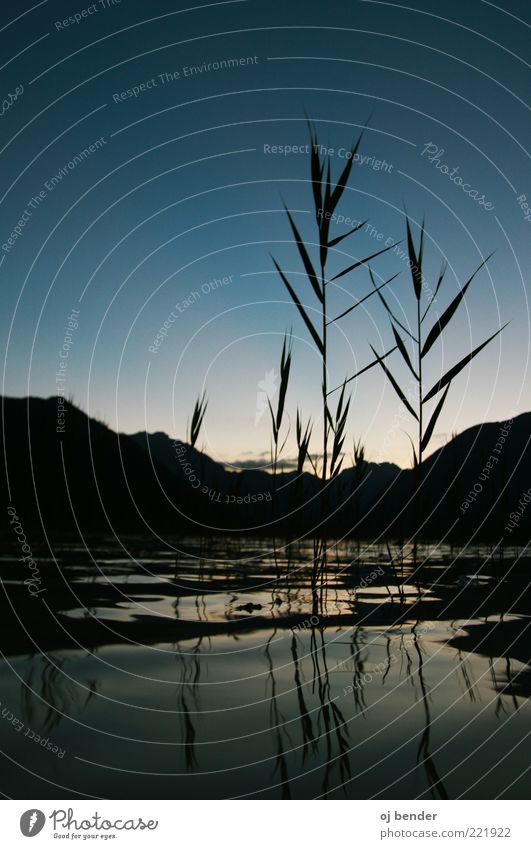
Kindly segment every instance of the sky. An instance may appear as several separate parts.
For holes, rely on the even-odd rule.
[[[431,451],[472,424],[505,419],[529,409],[529,285],[531,184],[528,153],[530,16],[526,2],[453,2],[304,2],[277,4],[255,0],[206,4],[99,0],[95,3],[45,1],[4,3],[0,11],[1,69],[0,323],[4,395],[46,397],[62,393],[121,432],[158,431],[183,439],[196,398],[205,390],[209,405],[199,443],[212,457],[237,468],[269,462],[270,423],[264,397],[275,399],[283,335],[293,333],[293,363],[287,399],[289,433],[283,456],[293,457],[296,409],[315,420],[313,450],[319,447],[321,364],[311,338],[274,267],[272,257],[280,263],[312,317],[318,305],[308,285],[282,204],[289,208],[316,262],[316,228],[313,214],[306,116],[311,117],[321,145],[331,151],[332,176],[336,178],[346,163],[345,152],[367,123],[356,164],[337,211],[346,217],[369,223],[331,252],[329,276],[391,243],[399,245],[370,263],[379,282],[398,273],[386,296],[407,326],[415,310],[405,248],[405,210],[417,237],[424,218],[426,290],[435,287],[442,260],[449,268],[431,313],[434,321],[484,259],[494,252],[468,289],[465,301],[430,355],[424,374],[426,389],[463,356],[508,321],[508,327],[454,380],[432,441]],[[410,435],[416,427],[378,366],[348,385],[352,393],[346,450],[360,438],[369,459],[411,465]],[[382,353],[392,345],[392,330],[383,305],[373,296],[329,329],[329,386],[333,388],[372,360],[371,347]],[[372,290],[367,267],[362,267],[327,288],[331,320]],[[396,351],[386,362],[405,387],[408,371]],[[459,174],[471,195],[451,177]]]

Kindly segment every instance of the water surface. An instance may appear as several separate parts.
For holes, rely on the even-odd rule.
[[[346,543],[330,546],[327,578],[316,596],[311,587],[312,543],[272,549],[271,541],[226,539],[183,539],[155,547],[142,540],[92,542],[89,548],[67,544],[38,556],[43,593],[33,598],[24,584],[23,565],[8,551],[0,562],[2,584],[1,743],[6,792],[16,798],[102,797],[107,798],[495,798],[526,798],[528,787],[531,674],[527,551],[426,547],[420,553],[425,563],[414,581],[410,559],[383,547]]]

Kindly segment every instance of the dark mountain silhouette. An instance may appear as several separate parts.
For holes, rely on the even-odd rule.
[[[523,496],[531,487],[531,413],[526,413],[504,422],[486,423],[468,428],[425,460],[420,498],[422,509],[422,534],[436,538],[445,533],[464,538],[477,534],[479,538],[488,539],[504,536],[507,541],[515,539],[529,539],[531,524],[531,510],[520,507]],[[415,520],[412,498],[414,471],[408,470],[402,472],[382,500],[381,507],[389,515],[394,515],[393,528],[396,533],[406,532]],[[513,513],[522,508],[522,514],[513,528],[505,530]],[[397,511],[397,505],[402,505],[402,509]]]
[[[163,467],[154,467],[145,451],[130,437],[115,433],[103,423],[89,417],[72,404],[66,403],[64,433],[57,433],[57,399],[26,398],[22,399],[4,398],[3,403],[3,450],[6,460],[1,472],[5,503],[14,505],[24,526],[43,526],[47,531],[68,533],[76,530],[77,523],[84,532],[110,532],[113,527],[142,532],[148,525],[165,527],[174,522],[177,530],[182,530],[186,525],[172,506],[171,499],[182,503],[185,497],[194,500],[189,492],[180,491],[179,481]]]
[[[304,534],[323,521],[319,482],[312,474],[280,473],[275,480],[264,470],[231,471],[190,446],[161,433],[119,434],[67,402],[63,429],[57,418],[57,398],[7,398],[3,398],[3,461],[0,476],[5,505],[13,504],[25,528],[43,528],[52,535],[76,533],[78,527],[85,533],[144,532],[150,529],[181,534],[230,531],[272,533],[272,529]],[[418,520],[425,538],[438,538],[447,533],[457,537],[477,533],[479,538],[490,539],[502,534],[508,539],[528,538],[531,515],[520,502],[530,486],[531,413],[526,413],[507,423],[491,423],[470,427],[425,460],[421,492],[422,516],[417,516],[413,501],[414,473],[386,462],[345,469],[329,487],[330,514],[328,524],[330,532],[400,537],[410,534]],[[521,514],[511,531],[504,530],[520,503]]]

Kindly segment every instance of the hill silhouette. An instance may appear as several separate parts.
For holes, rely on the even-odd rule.
[[[266,470],[230,470],[188,445],[163,433],[119,434],[67,401],[64,428],[57,432],[57,398],[2,398],[4,426],[2,440],[3,461],[0,474],[4,503],[13,505],[26,528],[44,528],[47,534],[108,534],[115,531],[135,533],[150,531],[181,534],[233,532],[255,532],[266,535],[274,532],[307,533],[322,521],[320,483],[312,474],[278,473],[276,480]],[[531,511],[523,510],[511,532],[504,530],[530,484],[531,413],[525,413],[508,422],[479,424],[464,431],[426,459],[421,490],[422,516],[417,516],[413,502],[414,473],[390,463],[366,463],[361,467],[345,469],[329,487],[327,529],[332,533],[400,537],[410,534],[417,521],[425,538],[459,537],[477,534],[481,540],[503,535],[508,539],[529,538]]]

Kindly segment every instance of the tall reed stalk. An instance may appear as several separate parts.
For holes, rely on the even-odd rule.
[[[395,342],[402,359],[414,380],[414,393],[404,391],[384,361],[384,356],[380,356],[371,345],[378,362],[405,408],[415,421],[417,434],[415,442],[408,434],[412,447],[415,482],[413,503],[415,507],[415,531],[413,539],[413,551],[415,568],[417,563],[417,548],[420,518],[419,503],[424,457],[449,392],[452,381],[506,326],[500,328],[439,378],[429,390],[425,392],[426,360],[427,356],[450,322],[463,300],[472,281],[491,256],[482,261],[444,311],[434,321],[429,331],[425,333],[424,324],[436,299],[446,272],[446,263],[442,265],[434,290],[427,285],[423,271],[425,226],[422,222],[418,249],[414,242],[410,220],[406,214],[406,231],[409,261],[415,304],[414,316],[409,328],[397,318],[377,286],[371,270],[370,274],[373,286],[388,313]],[[430,415],[426,406],[442,392]]]
[[[326,483],[329,475],[337,474],[339,458],[337,448],[343,441],[334,431],[339,421],[334,422],[329,406],[328,373],[329,327],[354,310],[375,293],[372,291],[333,318],[329,315],[332,290],[336,281],[368,263],[372,259],[391,249],[394,245],[389,246],[361,259],[355,261],[331,277],[328,268],[331,253],[335,247],[362,228],[367,222],[361,221],[345,233],[332,237],[329,230],[335,213],[349,179],[354,161],[363,136],[363,131],[350,149],[349,156],[336,184],[332,184],[330,155],[321,156],[317,135],[309,122],[311,147],[310,164],[314,214],[317,231],[317,242],[305,242],[302,238],[291,213],[285,205],[285,210],[307,279],[309,293],[318,302],[311,312],[317,312],[317,321],[311,319],[308,306],[304,305],[277,261],[272,257],[275,266],[314,343],[321,360],[322,432],[322,448],[321,469],[323,521],[326,521],[325,498]],[[310,245],[318,248],[318,261],[312,261]],[[334,432],[334,443],[330,457],[330,433]],[[348,412],[349,400],[341,412]],[[345,421],[339,416],[344,431]],[[344,403],[344,384],[341,403]],[[376,289],[383,288],[390,280]]]

